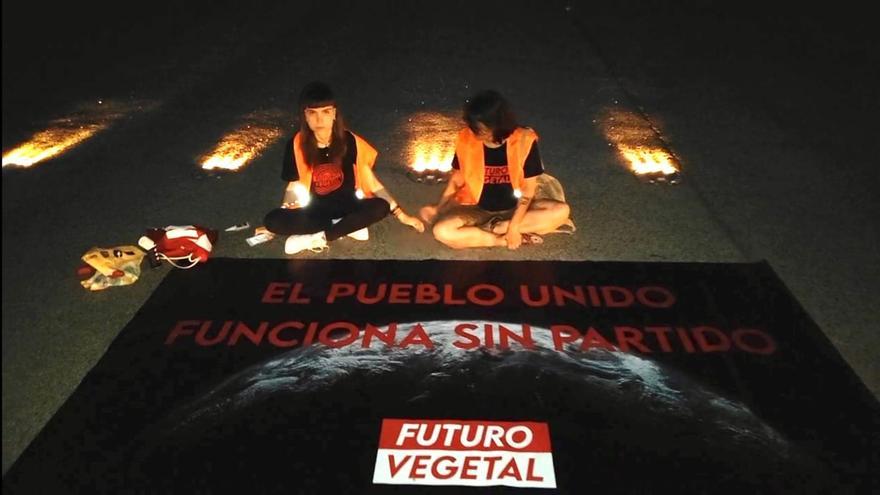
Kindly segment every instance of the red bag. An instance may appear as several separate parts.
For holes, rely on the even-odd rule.
[[[191,268],[200,262],[206,262],[209,258],[218,236],[217,231],[196,225],[186,225],[184,226],[169,226],[162,229],[148,229],[138,242],[139,246],[147,250],[152,264],[156,267],[163,260],[178,268],[185,269]]]

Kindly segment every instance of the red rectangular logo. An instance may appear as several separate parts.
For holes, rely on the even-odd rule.
[[[539,422],[513,422],[470,420],[383,419],[373,480],[375,484],[440,485],[492,486],[497,485],[521,487],[556,488],[548,424]]]

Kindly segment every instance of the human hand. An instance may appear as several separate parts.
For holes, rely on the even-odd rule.
[[[258,236],[263,235],[267,236],[267,240],[275,239],[275,234],[270,231],[264,226],[260,226],[255,228],[254,232],[254,236]],[[264,241],[258,241],[263,243]]]
[[[432,223],[436,218],[438,211],[436,206],[426,206],[421,208],[419,212],[419,217],[427,223]]]
[[[505,240],[507,244],[508,249],[512,250],[516,250],[521,246],[522,242],[522,235],[518,228],[509,227],[507,231],[504,235]]]
[[[417,218],[401,212],[397,217],[400,222],[411,227],[421,233],[425,231],[425,225],[421,220]]]
[[[281,208],[284,209],[294,209],[299,208],[299,204],[295,202],[284,202],[286,203],[282,203]]]

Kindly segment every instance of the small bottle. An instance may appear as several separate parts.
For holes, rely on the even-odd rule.
[[[270,240],[274,237],[271,233],[264,232],[253,236],[246,239],[247,244],[252,247]]]

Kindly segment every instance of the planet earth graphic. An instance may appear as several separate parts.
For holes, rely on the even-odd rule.
[[[826,466],[765,422],[743,402],[714,390],[699,378],[646,356],[605,350],[556,349],[547,329],[533,328],[534,349],[513,345],[508,349],[462,349],[452,344],[460,338],[454,330],[459,321],[420,322],[434,346],[393,347],[376,342],[366,348],[356,345],[334,348],[316,345],[289,350],[247,368],[214,385],[208,392],[176,406],[135,439],[139,449],[127,463],[128,477],[142,493],[519,493],[535,489],[372,485],[371,481],[382,418],[530,421],[546,422],[549,426],[558,493],[822,493],[832,489],[834,480]]]

